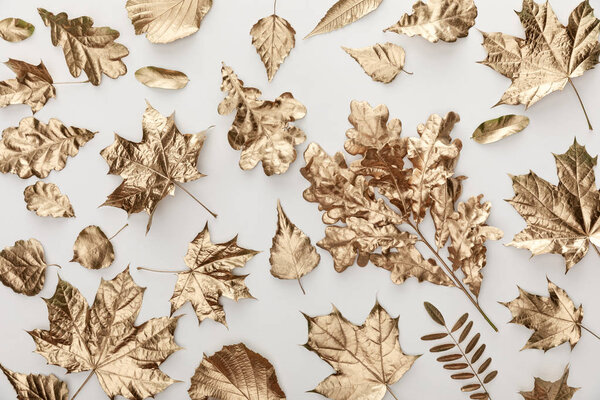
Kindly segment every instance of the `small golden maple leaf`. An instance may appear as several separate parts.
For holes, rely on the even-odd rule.
[[[546,381],[536,376],[533,390],[528,392],[521,391],[520,393],[525,400],[571,400],[579,388],[571,387],[567,383],[569,375],[569,366],[566,366],[563,374],[557,381]]]
[[[5,64],[16,74],[16,79],[10,79],[0,82],[0,107],[17,104],[24,104],[29,105],[34,114],[43,108],[43,107],[49,99],[56,97],[56,90],[53,84],[53,80],[43,62],[36,66],[23,61],[14,59],[10,59]]]
[[[28,374],[18,373],[10,370],[1,365],[0,368],[5,375],[13,387],[17,395],[17,400],[69,400],[69,395],[68,388],[65,382],[61,381],[54,375]]]

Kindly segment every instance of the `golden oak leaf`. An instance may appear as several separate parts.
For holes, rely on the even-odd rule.
[[[529,392],[519,392],[525,400],[571,400],[579,388],[571,387],[567,383],[569,375],[569,366],[567,366],[561,378],[553,382],[547,381],[536,377],[533,390]]]
[[[0,368],[3,372],[13,387],[17,395],[17,400],[69,400],[68,388],[66,383],[58,379],[55,375],[27,374],[18,373],[10,370],[1,365]]]
[[[475,24],[475,19],[477,16],[477,9],[473,0],[428,0],[426,3],[419,1],[413,5],[413,15],[404,14],[398,22],[385,30],[401,34],[405,34],[411,37],[417,35],[421,36],[434,44],[440,40],[447,42],[453,42],[460,38],[466,37],[470,28]]]
[[[384,44],[377,44],[367,47],[354,49],[345,47],[341,48],[357,61],[366,73],[375,81],[386,83],[392,82],[403,69],[405,61],[405,52],[402,47],[389,42]]]
[[[21,120],[18,127],[9,127],[4,130],[0,142],[0,173],[13,173],[24,179],[34,175],[39,178],[45,178],[53,170],[62,170],[66,165],[68,157],[77,155],[80,147],[93,138],[96,133],[82,128],[68,127],[58,120],[52,119],[46,124],[32,117],[28,117]]]
[[[529,293],[519,287],[519,297],[507,303],[501,303],[511,310],[513,318],[510,322],[522,325],[534,331],[523,349],[541,349],[546,351],[569,341],[572,349],[580,340],[583,316],[583,307],[576,308],[574,304],[565,291],[548,280],[548,286],[549,298]]]
[[[33,113],[40,111],[49,99],[56,97],[56,91],[53,85],[53,80],[42,61],[37,66],[18,60],[10,59],[5,64],[15,73],[16,78],[3,81],[0,82],[0,107],[17,104],[24,104],[29,105]]]
[[[597,157],[592,158],[584,147],[575,142],[565,154],[555,155],[559,184],[555,186],[533,173],[512,177],[515,195],[509,202],[527,222],[527,227],[515,236],[508,245],[530,250],[533,256],[548,253],[561,254],[565,259],[567,271],[582,259],[587,253],[590,242],[594,246],[600,245],[600,194],[596,187],[594,169],[597,163]]]
[[[281,174],[287,171],[290,165],[296,158],[295,146],[305,142],[306,134],[299,128],[290,125],[290,122],[303,118],[306,114],[306,108],[288,92],[281,94],[275,101],[259,100],[261,93],[257,88],[243,87],[244,83],[237,76],[230,67],[223,65],[221,90],[228,93],[224,100],[218,105],[218,114],[225,115],[237,110],[233,124],[228,134],[228,139],[231,147],[237,150],[242,150],[239,165],[244,170],[253,169],[261,161],[266,175]]]
[[[389,142],[400,138],[402,130],[402,125],[400,120],[396,119],[389,120],[389,109],[384,105],[379,105],[373,109],[368,102],[352,100],[350,106],[351,112],[347,120],[354,126],[345,133],[348,139],[344,144],[344,148],[349,154],[356,155],[358,154],[365,155],[369,149],[374,148],[379,149]]]
[[[91,308],[79,290],[60,278],[55,293],[51,298],[46,299],[50,329],[44,330],[37,329],[29,332],[36,344],[37,350],[50,364],[65,368],[68,373],[88,371],[96,375],[102,388],[111,399],[119,395],[131,400],[142,400],[148,397],[152,397],[176,382],[159,369],[160,364],[170,355],[181,348],[174,341],[174,333],[178,319],[165,317],[151,319],[138,326],[135,325],[143,299],[144,289],[136,284],[131,277],[128,268],[110,281],[102,280]]]
[[[135,33],[139,35],[145,33],[148,40],[153,43],[168,43],[188,36],[198,31],[202,20],[212,7],[212,0],[128,0],[126,4],[128,15],[135,29]]]
[[[4,248],[0,253],[0,281],[6,286],[10,287],[13,291],[30,296],[36,295],[42,290],[45,280],[46,263],[43,246],[37,239],[30,239],[28,240],[18,240],[13,246]]]
[[[251,29],[250,34],[252,37],[252,43],[255,47],[265,67],[269,81],[273,79],[280,66],[288,55],[295,45],[295,36],[296,32],[288,21],[274,13],[267,17],[260,19]]]
[[[60,189],[55,184],[38,181],[35,185],[27,186],[24,191],[24,198],[27,205],[27,209],[33,211],[39,216],[51,216],[57,218],[61,217],[68,218],[75,217],[74,211],[68,197],[60,192]]]
[[[109,267],[113,263],[115,256],[114,249],[111,240],[127,226],[127,224],[109,238],[106,235],[98,226],[92,225],[85,228],[79,233],[73,246],[73,257],[71,262],[76,262],[88,269],[101,269]]]
[[[124,45],[113,42],[120,36],[119,32],[108,27],[93,28],[93,18],[85,16],[69,20],[67,14],[63,12],[56,15],[40,7],[38,11],[46,26],[51,27],[51,37],[53,45],[63,47],[64,54],[67,65],[72,76],[79,77],[83,69],[92,85],[100,85],[103,73],[114,79],[126,74],[127,68],[121,59],[130,53]]]
[[[356,21],[377,9],[383,0],[339,0],[331,7],[317,25],[305,38],[320,34],[327,33],[345,26]]]
[[[349,400],[353,399],[370,400],[382,400],[391,385],[395,383],[408,371],[419,356],[404,355],[399,343],[398,318],[393,318],[377,302],[363,325],[358,326],[348,321],[335,307],[332,314],[314,317],[307,316],[309,333],[305,348],[314,352],[337,372],[329,376],[316,387],[314,391],[333,400]]]
[[[206,400],[210,397],[222,400],[239,400],[243,399],[252,400],[282,400],[286,398],[278,383],[274,368],[268,360],[259,354],[247,348],[243,343],[226,346],[212,356],[205,356],[196,370],[191,380],[191,385],[188,392],[192,400]]]
[[[0,38],[10,42],[19,42],[28,38],[34,33],[35,27],[31,24],[21,19],[17,18],[6,18],[0,21]]]
[[[524,130],[529,124],[529,118],[525,116],[512,114],[485,121],[478,126],[472,136],[475,141],[482,144],[492,143]]]
[[[180,184],[198,179],[204,176],[197,169],[197,160],[205,139],[205,133],[189,134],[181,134],[175,124],[173,114],[168,117],[163,116],[148,103],[142,119],[143,136],[141,142],[132,142],[116,134],[114,143],[104,149],[100,153],[109,165],[109,173],[122,176],[123,181],[107,198],[103,205],[121,208],[130,214],[144,211],[149,214],[147,232],[151,227],[154,213],[159,202],[168,195],[174,195],[176,185],[187,192]]]
[[[135,72],[135,76],[138,81],[147,86],[152,88],[173,89],[180,89],[186,86],[189,81],[187,75],[182,72],[153,66],[148,66],[139,69]]]
[[[433,188],[431,192],[432,198],[432,204],[430,209],[430,213],[436,230],[435,237],[435,241],[437,248],[443,248],[450,236],[449,225],[450,218],[455,212],[455,205],[462,192],[462,181],[467,178],[463,176],[460,176],[447,179],[445,184]]]

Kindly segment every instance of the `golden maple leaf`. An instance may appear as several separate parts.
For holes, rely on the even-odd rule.
[[[45,280],[45,273],[47,265],[45,258],[44,250],[41,243],[35,239],[19,240],[12,246],[4,248],[0,253],[0,280],[5,286],[10,287],[13,291],[30,296],[36,295],[42,290]]]
[[[27,374],[18,373],[10,370],[1,365],[0,368],[16,391],[18,400],[69,400],[69,395],[68,388],[65,382],[58,379],[55,375]]]
[[[533,390],[528,392],[521,391],[520,393],[525,400],[571,400],[579,388],[571,387],[567,383],[569,375],[569,366],[566,366],[563,375],[558,380],[551,382],[536,377]]]
[[[512,177],[515,195],[509,202],[527,222],[527,227],[515,236],[508,245],[530,250],[533,255],[550,253],[559,254],[564,257],[567,271],[582,259],[587,253],[590,244],[598,251],[596,246],[600,245],[600,193],[596,188],[594,168],[597,163],[597,157],[592,158],[584,147],[575,141],[566,153],[555,156],[559,185],[553,185],[534,173]]]
[[[180,184],[196,180],[204,176],[197,169],[197,160],[205,139],[205,132],[194,134],[181,134],[175,124],[173,114],[166,118],[148,103],[142,119],[143,135],[142,141],[138,143],[127,140],[116,134],[114,143],[101,151],[101,155],[109,165],[109,173],[122,176],[123,181],[108,197],[103,205],[121,208],[130,214],[145,211],[149,214],[147,232],[151,227],[154,213],[159,202],[168,195],[174,195],[176,185],[191,196],[206,209],[202,204]]]
[[[0,38],[10,42],[19,42],[28,38],[34,33],[35,27],[31,24],[21,19],[17,18],[6,18],[0,21]]]
[[[325,15],[315,27],[305,38],[305,39],[315,35],[327,33],[345,26],[356,21],[377,9],[383,0],[338,0],[326,13]]]
[[[176,382],[159,369],[160,364],[170,355],[181,348],[174,341],[174,333],[178,319],[165,317],[151,319],[138,326],[134,325],[143,301],[144,289],[136,284],[131,277],[128,268],[110,281],[102,280],[91,308],[79,290],[64,280],[59,280],[55,294],[46,301],[48,308],[48,317],[51,323],[49,331],[37,329],[29,332],[36,344],[37,350],[51,364],[65,368],[68,373],[91,371],[90,376],[96,375],[102,388],[111,399],[119,395],[131,400],[142,400],[148,397],[152,397]]]
[[[529,107],[550,93],[564,88],[568,82],[576,90],[571,78],[578,77],[598,63],[600,52],[600,43],[598,39],[600,32],[600,20],[594,17],[593,10],[587,0],[582,1],[572,12],[567,27],[561,24],[548,2],[539,5],[533,0],[523,0],[522,11],[517,13],[525,30],[525,39],[520,38],[498,32],[494,33],[483,33],[483,45],[488,52],[487,58],[481,62],[512,80],[512,84],[504,94],[498,104],[522,104]],[[579,99],[590,129],[592,128],[580,98]]]
[[[191,379],[191,385],[188,392],[192,400],[206,400],[210,397],[222,400],[238,400],[242,399],[253,400],[285,400],[285,395],[279,385],[274,368],[268,360],[259,354],[247,348],[243,343],[226,346],[212,356],[205,356]]]
[[[51,216],[57,218],[73,218],[75,215],[73,208],[67,196],[61,193],[59,188],[55,184],[39,181],[34,185],[27,186],[24,191],[24,197],[28,210],[34,211],[39,216]]]
[[[24,104],[29,105],[34,114],[42,108],[50,98],[56,97],[56,91],[53,85],[53,80],[42,61],[36,66],[23,61],[13,59],[9,59],[5,64],[15,73],[16,78],[3,81],[0,82],[0,107],[4,107],[15,104]]]
[[[377,301],[363,325],[358,326],[347,320],[335,307],[329,315],[313,317],[305,315],[308,322],[308,340],[304,347],[314,352],[337,372],[329,376],[316,387],[314,391],[333,400],[348,400],[352,399],[371,400],[382,400],[387,391],[391,392],[390,386],[398,381],[412,366],[418,357],[404,354],[399,342],[398,318],[392,318]]]
[[[259,100],[261,93],[257,88],[243,87],[244,83],[237,76],[230,67],[223,65],[221,90],[228,93],[224,100],[218,105],[218,114],[225,115],[237,110],[233,124],[228,134],[229,143],[236,150],[242,150],[239,164],[242,169],[246,170],[253,169],[261,161],[266,175],[281,174],[287,171],[290,165],[296,158],[295,146],[304,142],[307,136],[301,129],[294,126],[290,126],[290,122],[303,118],[306,114],[306,108],[288,92],[282,94],[274,101]]]
[[[403,69],[405,61],[405,50],[400,46],[389,42],[382,44],[377,44],[367,47],[354,49],[345,47],[342,47],[343,50],[356,60],[366,73],[375,81],[386,83],[392,82]]]

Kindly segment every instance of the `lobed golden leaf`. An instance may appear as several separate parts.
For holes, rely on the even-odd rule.
[[[5,375],[13,387],[17,395],[17,400],[69,400],[69,393],[66,383],[58,379],[55,375],[27,374],[18,373],[10,370],[1,365],[0,368]]]
[[[519,132],[525,129],[529,124],[529,118],[525,116],[510,114],[486,121],[480,124],[472,134],[472,139],[481,144],[493,143]]]
[[[450,230],[449,225],[450,221],[450,217],[454,215],[458,199],[462,193],[462,181],[466,179],[465,175],[446,179],[445,183],[432,189],[431,193],[432,197],[432,203],[429,211],[433,221],[436,232],[435,235],[435,242],[438,249],[443,248],[446,244],[450,235]]]
[[[338,0],[327,12],[325,15],[310,33],[304,39],[320,34],[327,33],[345,26],[356,21],[377,9],[383,0]]]
[[[21,19],[17,18],[6,18],[0,21],[0,38],[10,42],[19,42],[28,38],[34,33],[35,27],[31,24]]]
[[[101,269],[109,267],[113,263],[115,256],[113,246],[110,240],[102,230],[97,225],[90,225],[83,229],[78,235],[73,246],[73,257],[70,262],[76,262],[88,269]]]
[[[59,188],[55,184],[39,181],[33,185],[27,186],[24,191],[24,198],[27,205],[27,209],[33,211],[39,216],[49,216],[57,218],[73,218],[75,215],[73,208],[67,196],[62,194]]]
[[[189,81],[188,77],[183,72],[151,66],[147,66],[139,69],[135,72],[135,76],[138,81],[147,86],[152,88],[173,89],[180,89],[185,87]]]
[[[16,79],[10,79],[0,82],[0,107],[17,104],[24,104],[29,105],[33,113],[40,111],[49,99],[56,97],[56,91],[53,85],[53,80],[42,61],[37,66],[18,60],[10,59],[5,64],[16,74]]]
[[[288,21],[274,13],[267,17],[261,19],[251,28],[250,33],[252,37],[252,43],[255,47],[266,69],[268,80],[271,81],[283,62],[295,45],[295,36],[296,32]]]
[[[386,83],[392,82],[403,69],[405,61],[405,52],[402,47],[388,42],[383,44],[377,44],[367,47],[354,49],[345,47],[341,48],[358,62],[365,72],[368,75],[375,81]]]
[[[42,290],[45,280],[46,263],[43,246],[37,239],[30,239],[28,240],[19,240],[12,246],[4,248],[0,253],[0,281],[6,286],[10,288],[17,293],[33,296],[37,294]]]
[[[567,383],[569,375],[569,366],[567,365],[562,376],[558,380],[551,382],[536,377],[533,390],[528,392],[519,392],[525,400],[571,400],[579,388],[571,387]]]

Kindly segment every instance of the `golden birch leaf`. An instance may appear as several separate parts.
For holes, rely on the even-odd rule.
[[[247,348],[243,343],[226,346],[212,356],[205,356],[196,370],[194,375],[191,379],[191,385],[188,392],[192,400],[206,400],[210,397],[222,400],[274,400],[278,399],[285,400],[285,395],[279,385],[274,367],[267,359]]]
[[[189,81],[188,77],[183,72],[151,66],[147,66],[139,69],[135,72],[135,76],[138,81],[147,86],[152,88],[173,89],[180,89],[185,87]]]
[[[135,33],[139,35],[145,33],[148,40],[153,43],[168,43],[188,36],[198,31],[202,20],[212,7],[212,0],[128,0],[126,4],[128,15],[135,29]]]
[[[250,34],[252,37],[252,43],[255,47],[266,69],[268,80],[271,81],[283,62],[295,45],[295,31],[289,22],[283,18],[278,16],[275,13],[270,16],[260,19],[251,29]]]
[[[477,16],[477,9],[473,0],[428,0],[426,3],[419,1],[413,5],[413,15],[404,14],[398,22],[384,30],[401,34],[405,34],[411,37],[417,35],[421,36],[434,44],[440,40],[447,42],[453,42],[460,38],[466,37],[470,28],[475,24],[475,19]]]
[[[51,298],[46,299],[50,324],[50,330],[36,329],[28,332],[36,343],[36,352],[44,357],[51,364],[65,368],[68,373],[88,371],[96,375],[102,388],[111,399],[121,395],[130,400],[142,400],[163,391],[175,381],[158,368],[169,356],[181,348],[175,343],[174,334],[178,318],[159,317],[151,319],[138,326],[134,325],[143,302],[144,289],[136,284],[131,277],[128,268],[110,281],[101,280],[93,305],[89,306],[85,298],[78,289],[60,278],[55,293]]]
[[[486,121],[480,124],[473,133],[472,138],[478,143],[483,144],[492,143],[498,141],[523,130],[529,125],[529,118],[525,116],[510,114]]]
[[[10,59],[5,64],[16,74],[16,79],[10,79],[0,82],[0,107],[17,104],[24,104],[29,105],[33,114],[41,109],[50,98],[56,97],[56,91],[53,85],[53,80],[42,61],[37,66],[18,60]]]
[[[27,186],[24,191],[24,198],[27,205],[27,209],[33,211],[39,216],[49,216],[57,218],[69,218],[76,217],[73,208],[67,196],[62,194],[56,184],[39,181],[34,185]]]
[[[405,61],[405,50],[400,46],[389,42],[384,44],[376,44],[372,46],[354,49],[345,47],[341,48],[358,62],[365,72],[368,75],[375,81],[386,83],[392,82],[403,69]]]
[[[508,201],[526,221],[527,227],[515,236],[508,245],[530,250],[533,255],[552,253],[562,255],[565,260],[567,271],[582,259],[587,253],[590,243],[594,246],[600,245],[600,194],[596,188],[594,168],[597,163],[597,157],[592,158],[584,147],[575,142],[565,154],[555,155],[559,184],[555,186],[533,173],[512,177],[515,196]]]
[[[300,278],[312,271],[320,263],[320,256],[316,251],[315,247],[311,244],[310,238],[289,220],[278,200],[277,206],[278,216],[278,224],[276,233],[272,240],[272,245],[270,253],[271,274],[280,279],[296,279],[298,282],[304,294],[305,294]]]
[[[115,256],[111,239],[123,229],[128,225],[126,225],[114,235],[110,239],[98,226],[90,225],[85,228],[79,233],[73,246],[73,257],[71,262],[76,262],[86,268],[95,270],[109,267],[113,263]]]
[[[305,38],[320,34],[327,33],[345,26],[356,21],[377,9],[383,0],[339,0],[328,10],[326,14],[317,25]]]
[[[4,130],[0,142],[0,173],[13,173],[24,179],[34,176],[45,179],[52,170],[62,170],[66,165],[68,157],[77,155],[80,147],[92,139],[97,132],[92,132],[86,129],[66,126],[57,119],[52,119],[46,124],[32,117],[28,117],[21,120],[18,127],[9,127]]]
[[[0,21],[0,38],[10,42],[19,42],[28,38],[34,33],[35,27],[31,24],[21,19],[17,18],[6,18]]]
[[[47,265],[45,259],[44,250],[40,242],[34,239],[16,241],[14,246],[4,248],[0,253],[0,280],[5,286],[10,287],[13,291],[30,296],[36,295],[42,290],[45,280],[45,273]]]
[[[67,65],[72,76],[79,77],[83,69],[92,85],[100,85],[103,73],[114,79],[126,74],[127,68],[121,59],[130,53],[124,45],[114,42],[119,36],[119,32],[108,27],[93,28],[93,19],[85,16],[69,20],[67,14],[63,12],[56,15],[42,8],[37,9],[46,26],[51,27],[51,37],[53,45],[63,47],[64,54]]]
[[[363,325],[357,326],[349,321],[334,307],[332,314],[314,317],[306,316],[308,323],[308,342],[304,345],[307,349],[314,352],[335,370],[335,374],[330,375],[317,386],[314,391],[332,400],[349,400],[353,399],[370,400],[382,400],[390,386],[398,381],[411,367],[418,357],[404,354],[399,344],[398,318],[393,318],[377,302]]]
[[[275,101],[259,100],[261,93],[257,88],[244,87],[244,83],[237,76],[230,67],[223,65],[221,90],[228,93],[224,100],[219,104],[218,109],[219,114],[226,115],[236,110],[236,116],[227,136],[231,147],[237,150],[242,150],[239,165],[244,170],[253,169],[261,161],[266,175],[281,174],[287,171],[290,165],[296,158],[295,146],[305,142],[306,134],[299,128],[289,124],[306,116],[306,108],[288,92],[283,93]]]
[[[520,392],[521,396],[526,400],[571,400],[579,388],[571,387],[567,383],[569,375],[569,366],[567,366],[561,378],[553,382],[544,380],[536,377],[533,390],[528,392]]]
[[[65,382],[58,379],[55,375],[27,374],[18,373],[10,370],[0,365],[0,368],[3,372],[13,387],[17,395],[17,400],[69,400],[69,395],[68,388]]]
[[[574,304],[565,291],[548,280],[549,298],[529,293],[519,288],[519,297],[507,303],[503,303],[511,312],[514,318],[509,322],[523,325],[530,329],[534,330],[523,349],[541,349],[545,351],[567,342],[571,344],[571,350],[577,343],[581,336],[581,325],[583,318],[583,307],[576,308]]]

